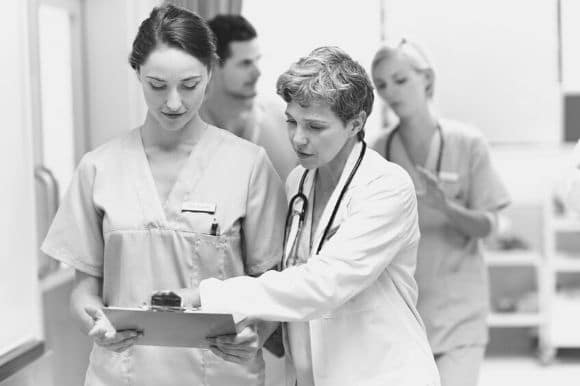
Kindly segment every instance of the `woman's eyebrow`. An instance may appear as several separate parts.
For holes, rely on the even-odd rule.
[[[146,78],[161,82],[166,82],[165,80],[154,76],[146,76]]]
[[[195,76],[186,77],[188,78],[184,78],[180,81],[187,81],[198,80],[202,78],[202,76],[200,75],[193,75]]]

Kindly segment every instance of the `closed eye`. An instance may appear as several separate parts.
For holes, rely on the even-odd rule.
[[[187,89],[188,90],[192,90],[196,88],[198,86],[199,82],[195,82],[193,83],[189,83],[183,84],[183,88]]]
[[[150,85],[152,89],[159,90],[166,88],[166,85],[162,83],[152,82],[150,82]]]

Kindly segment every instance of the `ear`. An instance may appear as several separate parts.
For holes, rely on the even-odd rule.
[[[425,87],[427,98],[432,99],[434,95],[435,74],[433,70],[431,69],[427,69],[423,71],[423,72],[425,79],[425,83],[426,83]]]
[[[347,128],[349,131],[349,136],[352,137],[356,136],[359,132],[363,130],[366,120],[367,116],[366,112],[362,111],[358,113],[358,115],[351,119]]]

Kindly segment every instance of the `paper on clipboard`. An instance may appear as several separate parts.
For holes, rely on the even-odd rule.
[[[235,323],[231,314],[211,313],[200,311],[185,311],[181,312],[159,311],[147,309],[107,307],[102,310],[116,330],[134,329],[143,332],[143,336],[138,339],[136,345],[142,345],[184,347],[207,348],[208,344],[205,338],[222,335],[236,334]]]

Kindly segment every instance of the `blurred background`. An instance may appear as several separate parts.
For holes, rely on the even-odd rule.
[[[172,2],[210,18],[219,13],[242,13],[256,28],[262,52],[259,95],[276,99],[274,86],[277,76],[293,62],[319,45],[339,45],[368,69],[380,42],[405,38],[418,42],[426,51],[436,71],[436,109],[442,114],[477,126],[491,143],[493,159],[512,195],[512,205],[502,213],[498,234],[486,241],[486,257],[489,266],[491,314],[489,320],[491,337],[480,379],[480,386],[503,385],[516,379],[530,385],[577,385],[580,371],[580,216],[570,211],[562,199],[565,176],[573,169],[572,150],[580,135],[580,0],[368,0],[364,1],[324,0],[263,1],[255,0],[185,0]],[[81,385],[88,360],[89,342],[70,320],[68,304],[73,272],[39,252],[38,247],[82,154],[142,123],[146,110],[138,83],[126,60],[139,24],[160,1],[148,0],[26,0],[1,2],[4,15],[0,28],[0,118],[3,125],[0,156],[0,293],[0,385]],[[370,137],[393,125],[388,109],[378,101],[366,129]],[[282,385],[279,372],[267,374],[269,385]]]

